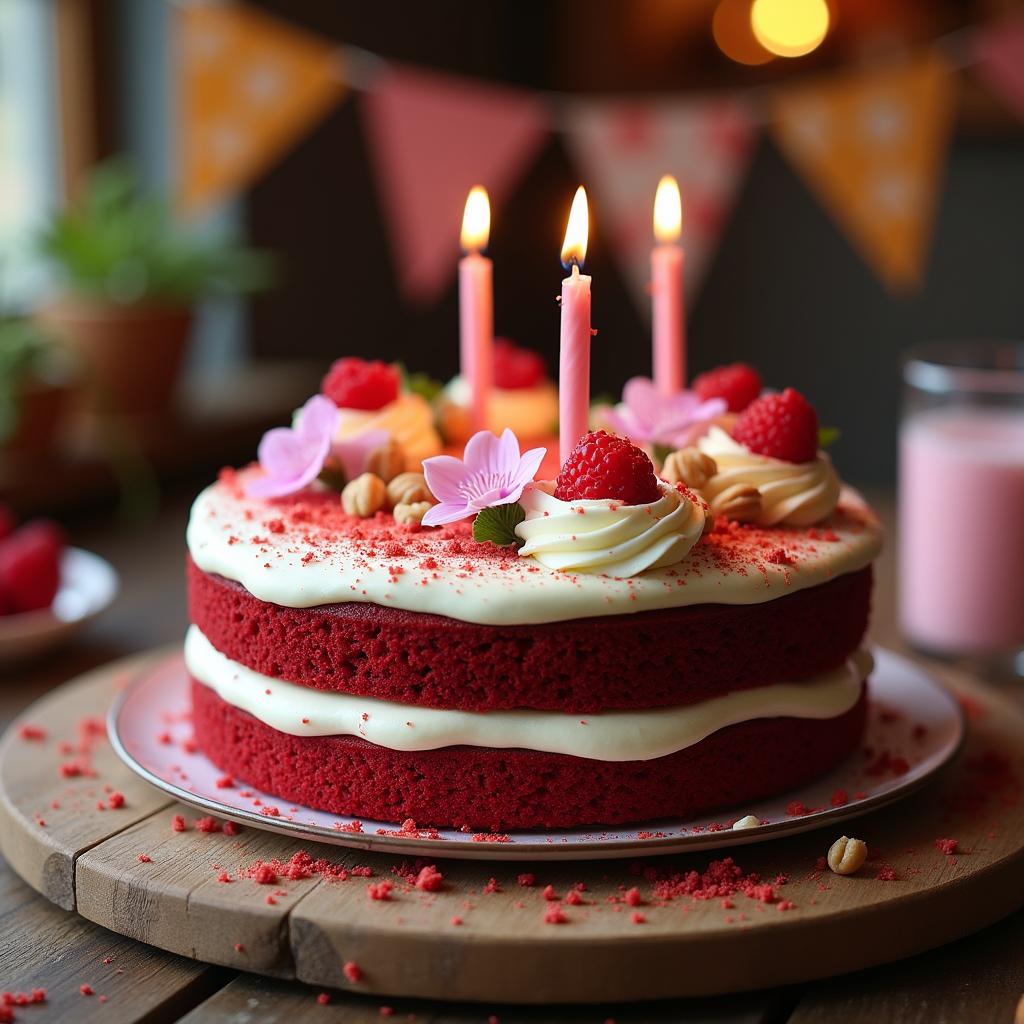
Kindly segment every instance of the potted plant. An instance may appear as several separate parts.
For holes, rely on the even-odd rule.
[[[22,317],[0,317],[0,451],[35,455],[52,450],[70,391],[67,360],[48,336],[32,320]]]
[[[270,278],[268,256],[219,240],[200,240],[175,228],[168,206],[162,199],[146,194],[131,165],[120,159],[97,167],[84,184],[79,201],[56,215],[41,234],[41,249],[57,269],[62,289],[38,311],[37,321],[75,350],[94,411],[140,418],[165,412],[171,401],[187,343],[196,302],[207,297],[256,290]]]

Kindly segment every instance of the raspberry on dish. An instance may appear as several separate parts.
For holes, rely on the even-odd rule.
[[[520,347],[508,339],[500,338],[495,340],[493,353],[494,383],[496,387],[503,389],[525,389],[535,387],[545,379],[546,369],[544,361],[540,354],[532,350]]]
[[[802,463],[812,461],[817,455],[819,426],[816,411],[796,389],[788,388],[781,393],[766,395],[756,400],[739,416],[732,430],[733,439],[755,453],[793,463]]]
[[[729,412],[741,412],[757,399],[761,391],[762,381],[760,374],[750,365],[743,363],[736,363],[718,367],[697,376],[693,381],[692,388],[703,402],[713,398],[722,398],[726,400]]]
[[[626,439],[599,430],[585,434],[563,464],[556,481],[555,497],[563,501],[591,499],[613,499],[628,505],[646,504],[655,501],[660,497],[660,491],[652,463],[647,454]]]
[[[64,543],[64,533],[53,523],[41,520],[27,524],[0,542],[0,592],[3,596],[2,602],[8,612],[16,613],[33,611],[50,607],[57,592],[60,580],[60,558]]]
[[[393,366],[380,361],[369,361],[354,357],[345,357],[335,361],[322,382],[321,391],[340,408],[375,411],[395,400],[398,396],[400,387],[399,371]]]

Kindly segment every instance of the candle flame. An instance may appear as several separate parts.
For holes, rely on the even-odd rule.
[[[466,252],[478,252],[486,248],[489,240],[490,224],[490,207],[487,191],[480,185],[473,187],[468,194],[464,210],[461,233],[461,247]]]
[[[660,180],[656,192],[653,217],[654,233],[658,243],[672,243],[678,241],[681,230],[681,204],[679,188],[676,179],[670,175],[665,175]]]
[[[589,221],[587,198],[584,187],[580,186],[577,190],[572,203],[561,253],[561,262],[567,268],[574,264],[581,267],[584,262],[588,243]]]

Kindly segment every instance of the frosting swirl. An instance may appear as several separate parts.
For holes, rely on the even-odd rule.
[[[714,510],[716,498],[726,489],[737,484],[755,486],[761,492],[762,512],[752,521],[761,526],[789,525],[794,526],[809,526],[827,517],[836,509],[840,495],[840,482],[828,454],[819,451],[814,460],[804,463],[792,463],[751,452],[719,427],[713,427],[697,444],[699,450],[714,459],[718,472],[699,489]]]
[[[609,499],[591,499],[566,502],[553,497],[554,481],[545,481],[528,486],[519,502],[526,512],[526,519],[516,527],[516,533],[525,543],[519,552],[522,557],[532,557],[548,568],[579,573],[592,573],[621,578],[633,577],[651,569],[666,567],[681,561],[701,538],[705,522],[704,508],[690,500],[673,485],[659,481],[661,497],[652,503],[629,505]]]
[[[421,461],[442,451],[441,440],[434,426],[432,408],[423,396],[412,393],[403,393],[396,399],[378,410],[368,411],[341,408],[339,425],[335,435],[336,440],[342,440],[367,430],[379,429],[386,430],[402,447],[405,453],[409,469],[419,470]]]

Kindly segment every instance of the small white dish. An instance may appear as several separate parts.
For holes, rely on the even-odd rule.
[[[108,733],[112,746],[127,766],[151,784],[201,811],[299,839],[399,854],[494,860],[539,859],[596,859],[687,852],[753,843],[834,825],[888,805],[915,792],[958,753],[965,735],[964,716],[957,701],[920,666],[889,651],[878,649],[869,687],[869,722],[861,749],[829,775],[795,791],[689,821],[671,820],[608,828],[522,831],[499,837],[466,835],[454,829],[422,829],[417,836],[402,833],[399,824],[363,820],[356,826],[353,819],[300,807],[246,786],[241,780],[233,788],[219,788],[216,781],[224,774],[191,743],[190,680],[180,653],[151,667],[119,693],[108,714]],[[731,823],[752,814],[761,824],[734,831]],[[267,817],[267,807],[280,805],[279,816]],[[879,766],[900,764],[896,772]]]
[[[69,547],[64,550],[61,561],[61,583],[52,606],[48,609],[0,617],[0,667],[16,664],[41,655],[58,647],[110,606],[118,592],[118,576],[110,564],[95,554],[78,548]]]

